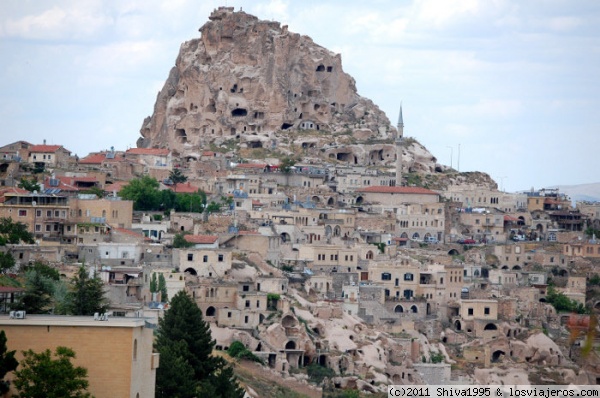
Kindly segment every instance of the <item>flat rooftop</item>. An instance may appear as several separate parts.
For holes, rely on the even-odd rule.
[[[67,326],[71,327],[75,326],[96,327],[109,327],[132,328],[141,327],[145,326],[145,318],[123,317],[108,317],[108,320],[94,320],[94,316],[71,316],[49,315],[26,314],[25,319],[20,319],[12,318],[8,315],[0,315],[0,326],[17,326],[21,325],[34,326]]]

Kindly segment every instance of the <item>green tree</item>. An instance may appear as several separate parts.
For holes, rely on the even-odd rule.
[[[156,273],[152,273],[151,279],[150,282],[149,289],[151,293],[155,293],[158,292],[158,285]]]
[[[157,398],[170,397],[181,397],[208,396],[228,398],[243,397],[243,391],[238,385],[233,375],[232,371],[223,358],[211,356],[215,343],[211,336],[209,325],[203,319],[202,312],[188,294],[184,291],[180,291],[171,300],[169,309],[159,321],[159,326],[155,342],[155,348],[161,355],[161,362],[163,353],[168,355],[170,363],[177,364],[181,368],[192,370],[197,392],[192,393],[183,387],[186,378],[176,373],[162,362],[157,370],[156,383],[156,394]]]
[[[195,193],[191,194],[177,194],[176,202],[175,206],[175,210],[179,212],[189,212],[202,213],[206,206],[207,200],[206,195],[203,191],[199,190]]]
[[[55,281],[39,272],[33,269],[25,272],[25,291],[20,300],[14,307],[14,309],[27,311],[27,313],[38,314],[42,314],[49,313],[52,308],[54,288]]]
[[[56,281],[60,280],[60,275],[59,271],[55,268],[41,261],[36,261],[32,264],[27,265],[24,267],[24,271],[28,271],[33,270],[39,273],[43,276],[51,279]]]
[[[18,367],[18,362],[15,358],[16,351],[8,351],[6,343],[7,339],[4,330],[0,330],[0,395],[6,394],[9,390],[9,382],[3,379],[7,373],[14,371]]]
[[[4,245],[7,243],[13,244],[17,244],[21,242],[29,244],[35,243],[33,236],[27,229],[26,225],[20,222],[13,222],[11,218],[0,218],[0,245]]]
[[[21,368],[15,372],[14,384],[19,393],[19,398],[76,398],[93,397],[86,391],[89,385],[87,380],[88,372],[84,367],[75,367],[70,361],[77,356],[71,348],[59,346],[55,351],[55,359],[49,349],[38,354],[32,350],[23,351],[24,358],[21,363]]]
[[[97,312],[101,313],[105,312],[108,306],[107,301],[104,295],[104,284],[97,276],[91,277],[83,264],[79,269],[76,275],[71,281],[71,289],[68,295],[68,301],[67,305],[69,313],[73,315],[92,315]]]
[[[556,291],[556,290],[553,286],[549,286],[547,292],[546,300],[555,308],[557,312],[575,312],[580,314],[584,314],[590,312],[584,305],[573,300],[568,297],[562,293]]]
[[[173,241],[173,248],[187,248],[193,246],[194,244],[190,242],[186,241],[184,237],[185,235],[184,233],[180,233],[175,235]]]
[[[119,196],[124,199],[134,201],[134,210],[158,210],[161,203],[161,195],[158,189],[159,187],[159,182],[154,178],[145,175],[144,177],[131,180],[128,185],[127,185],[120,191]]]
[[[165,277],[163,273],[159,273],[158,283],[158,287],[157,285],[158,290],[161,294],[161,302],[167,302],[168,300],[168,295],[167,290],[166,281]]]
[[[186,359],[187,349],[187,344],[183,341],[174,341],[169,344],[162,347],[160,353],[160,367],[161,371],[157,371],[156,380],[155,393],[157,398],[177,397],[178,398],[194,398],[199,396],[198,391],[198,384],[194,379],[194,370],[190,364]]]
[[[169,177],[169,178],[173,183],[173,184],[177,185],[177,184],[186,182],[188,179],[181,171],[179,168],[175,168],[170,172]]]
[[[39,192],[41,188],[36,178],[34,177],[33,177],[29,180],[23,177],[22,177],[18,185],[19,188],[24,189],[30,192],[34,192],[35,191]]]
[[[102,188],[95,186],[93,186],[81,192],[81,193],[88,194],[93,194],[97,196],[99,198],[103,198],[105,193],[105,192]]]
[[[11,253],[9,252],[0,252],[0,272],[4,273],[9,270],[15,266],[15,260]]]
[[[286,158],[282,159],[279,166],[281,171],[286,174],[291,172],[292,168],[296,163],[295,159],[288,157],[284,157]]]

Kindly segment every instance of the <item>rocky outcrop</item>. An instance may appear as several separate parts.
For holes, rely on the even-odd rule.
[[[209,142],[231,138],[244,142],[256,142],[262,146],[269,144],[275,132],[313,130],[325,135],[338,131],[359,131],[361,136],[380,139],[391,139],[395,131],[385,114],[369,100],[358,95],[354,79],[342,70],[341,56],[314,43],[309,37],[290,32],[278,22],[264,21],[241,11],[235,12],[232,7],[221,7],[210,14],[210,21],[200,28],[201,37],[182,44],[176,63],[156,101],[153,115],[144,120],[138,145],[144,147],[167,147],[182,153],[193,148],[206,146]],[[245,138],[250,136],[261,137],[253,140]]]

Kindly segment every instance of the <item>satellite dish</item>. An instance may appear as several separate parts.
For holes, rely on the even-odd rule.
[[[37,202],[36,201],[32,201],[32,206],[36,206],[37,204]]]

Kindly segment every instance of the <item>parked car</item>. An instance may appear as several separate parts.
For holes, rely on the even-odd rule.
[[[462,244],[468,245],[472,245],[478,243],[473,239],[461,239],[457,241],[457,243]]]
[[[437,238],[438,237],[431,236],[429,236],[425,238],[424,242],[430,244],[437,244],[439,242]]]

